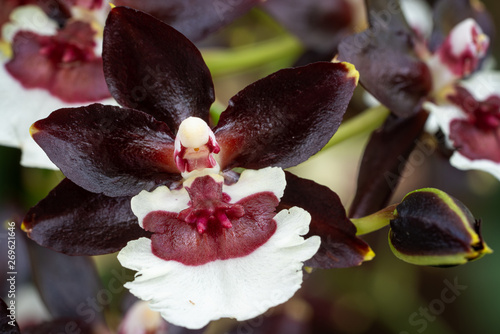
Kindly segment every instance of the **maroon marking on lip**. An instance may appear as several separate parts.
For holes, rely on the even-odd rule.
[[[154,233],[151,238],[152,242],[152,250],[155,255],[165,260],[172,260],[180,262],[186,265],[202,265],[212,261],[246,256],[265,243],[274,233],[277,227],[273,218],[275,214],[275,209],[279,202],[275,195],[270,192],[261,192],[246,197],[235,203],[230,203],[227,194],[222,193],[222,183],[218,183],[209,176],[204,176],[196,179],[188,190],[191,198],[190,207],[179,214],[165,211],[155,211],[148,214],[144,219],[143,223],[146,230]],[[198,226],[200,221],[206,222],[205,229],[201,232]],[[220,218],[221,212],[230,221],[230,227],[226,220]]]

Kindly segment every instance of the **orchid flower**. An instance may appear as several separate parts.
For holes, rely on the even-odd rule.
[[[325,187],[283,171],[306,160],[321,149],[333,135],[338,127],[357,83],[358,73],[351,64],[323,62],[277,72],[248,86],[232,98],[215,128],[210,126],[209,108],[214,100],[214,90],[209,71],[196,47],[175,29],[144,13],[125,7],[116,7],[109,14],[104,31],[103,61],[106,80],[112,95],[123,107],[94,104],[85,107],[60,109],[31,126],[32,136],[67,178],[26,215],[23,226],[31,238],[40,244],[64,253],[94,255],[120,251],[118,258],[124,266],[137,271],[136,279],[126,285],[137,297],[145,300],[170,323],[190,328],[200,328],[212,320],[224,317],[249,319],[290,298],[301,285],[303,264],[321,268],[356,266],[374,256],[366,244],[355,236],[356,229],[348,219],[337,195]],[[233,168],[244,168],[241,174]]]
[[[439,127],[443,132],[449,144],[454,150],[449,162],[457,168],[464,170],[472,169],[485,171],[500,180],[500,147],[499,143],[500,129],[500,77],[499,72],[491,71],[480,71],[472,77],[462,81],[450,90],[443,101],[436,103],[428,102],[424,104],[425,108],[430,111]]]
[[[430,40],[424,39],[425,35],[417,34],[408,24],[399,5],[390,6],[386,0],[373,0],[368,2],[370,28],[358,34],[346,38],[339,47],[340,59],[349,61],[356,65],[361,74],[360,83],[392,112],[401,117],[407,117],[419,112],[424,101],[435,98],[446,87],[471,74],[476,70],[481,59],[485,56],[489,43],[489,39],[477,22],[473,18],[468,18],[456,24],[445,39],[433,49]],[[412,25],[418,29],[417,24]]]
[[[453,86],[477,70],[486,54],[490,39],[483,29],[489,34],[491,30],[490,22],[483,9],[466,1],[439,0],[434,8],[434,26],[431,33],[427,23],[420,24],[428,10],[412,11],[408,23],[404,9],[415,8],[419,1],[403,0],[401,8],[399,1],[377,0],[368,0],[367,5],[370,27],[362,32],[344,39],[339,46],[339,59],[352,62],[360,72],[360,82],[391,114],[380,129],[373,133],[364,154],[359,174],[357,192],[350,211],[350,217],[360,217],[377,211],[386,206],[400,179],[406,163],[427,123],[428,114],[423,108],[424,102],[441,100]],[[451,9],[455,15],[447,15]]]
[[[3,95],[0,109],[3,121],[0,125],[0,145],[22,148],[21,162],[22,166],[54,169],[58,169],[29,136],[29,127],[35,120],[48,116],[51,111],[64,107],[78,106],[84,103],[96,102],[113,103],[103,76],[101,55],[102,39],[99,35],[99,23],[98,16],[102,16],[102,6],[94,8],[98,4],[88,4],[77,0],[64,24],[60,27],[59,16],[50,16],[40,7],[34,4],[15,7],[10,14],[10,20],[2,24],[2,63],[0,67],[0,89]],[[97,13],[93,16],[80,14],[88,11]]]

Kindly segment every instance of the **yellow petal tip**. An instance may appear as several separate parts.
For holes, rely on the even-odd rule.
[[[375,256],[375,254],[371,248],[369,248],[369,251],[365,254],[364,259],[364,261],[368,261],[372,260]]]
[[[348,72],[347,75],[348,78],[354,78],[355,80],[355,84],[357,87],[359,80],[359,72],[358,72],[353,64],[346,62],[341,62],[346,68]]]
[[[34,125],[36,124],[32,124],[29,129],[29,132],[32,137],[38,132],[39,132],[39,129]]]

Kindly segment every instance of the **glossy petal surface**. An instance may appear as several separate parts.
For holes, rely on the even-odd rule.
[[[221,149],[219,156],[221,168],[226,169],[238,166],[253,169],[274,166],[285,168],[296,165],[306,160],[321,149],[335,133],[341,121],[357,82],[357,73],[349,63],[316,63],[310,65],[293,69],[285,69],[277,72],[248,86],[232,98],[226,111],[222,113],[220,120],[214,132]]]
[[[402,176],[410,154],[417,144],[421,151],[419,155],[431,154],[425,144],[418,141],[418,137],[422,133],[427,117],[426,113],[420,112],[415,116],[405,119],[390,116],[382,127],[373,133],[365,149],[359,171],[356,194],[351,205],[349,216],[355,218],[363,217],[386,207]],[[416,166],[409,166],[415,169]]]
[[[144,300],[149,300],[151,309],[159,311],[168,322],[193,329],[201,328],[210,321],[224,317],[246,320],[261,314],[271,307],[285,302],[298,290],[302,282],[302,262],[308,259],[317,251],[320,242],[318,237],[311,237],[306,240],[301,236],[307,233],[310,216],[307,212],[299,208],[293,208],[289,210],[283,210],[276,215],[277,230],[266,243],[247,256],[212,262],[199,266],[187,266],[175,261],[165,261],[151,253],[151,240],[144,238],[132,241],[119,253],[118,258],[122,265],[138,272],[135,280],[124,285],[135,295]]]
[[[418,40],[406,22],[397,1],[379,0],[370,0],[368,4],[370,27],[366,30],[343,40],[339,46],[339,59],[353,63],[359,71],[362,85],[383,104],[394,113],[401,117],[407,117],[418,112],[421,104],[432,88],[432,79],[428,68],[425,63],[418,58],[414,50]]]
[[[77,186],[66,178],[44,199],[35,206],[29,210],[24,220],[24,228],[28,233],[29,237],[42,246],[70,255],[97,255],[111,253],[119,250],[130,240],[150,235],[138,226],[137,220],[130,208],[130,197],[107,197],[103,195],[89,192]]]
[[[89,106],[71,109],[61,109],[54,112],[47,118],[36,122],[31,129],[33,138],[68,178],[86,190],[111,196],[133,196],[144,189],[150,189],[159,184],[164,184],[179,178],[178,171],[173,161],[174,141],[168,128],[164,123],[156,121],[153,117],[137,110],[94,104]]]
[[[116,7],[109,14],[104,32],[104,47],[103,56],[105,77],[110,90],[113,97],[123,106],[141,110],[166,123],[174,134],[182,120],[190,116],[195,116],[207,121],[209,108],[214,100],[213,85],[209,71],[204,62],[198,49],[184,36],[172,28],[149,15],[126,7]]]
[[[171,0],[167,1],[149,0],[118,0],[113,3],[119,6],[127,6],[139,9],[148,13],[175,28],[191,40],[196,41],[201,39],[232,22],[234,20],[247,12],[254,6],[263,0],[240,0],[236,1],[228,0],[217,1],[197,0]]]
[[[368,245],[362,240],[356,237],[356,229],[352,222],[347,218],[345,210],[338,196],[328,188],[312,181],[300,178],[288,172],[286,174],[287,186],[283,197],[279,206],[284,208],[293,206],[297,206],[306,210],[310,213],[312,218],[310,228],[308,235],[317,235],[321,237],[321,245],[319,251],[315,254],[313,258],[307,261],[305,265],[324,269],[333,268],[340,268],[356,266],[373,257],[373,253]]]

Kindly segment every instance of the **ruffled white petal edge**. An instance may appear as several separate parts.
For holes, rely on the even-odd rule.
[[[47,117],[52,112],[60,108],[75,107],[79,107],[85,105],[82,103],[66,103],[56,97],[52,96],[48,91],[41,89],[26,89],[6,71],[4,64],[0,65],[0,117],[2,120],[0,123],[0,145],[19,148],[22,150],[21,165],[27,167],[51,169],[56,170],[58,169],[50,160],[45,153],[35,142],[31,137],[29,131],[30,126],[36,121]],[[103,104],[114,105],[118,105],[114,99],[111,98],[99,101],[95,101]]]
[[[223,185],[223,191],[231,197],[230,203],[235,203],[247,196],[261,192],[272,192],[279,200],[283,195],[286,184],[285,173],[281,168],[275,167],[267,167],[267,168],[256,170],[247,170],[243,171],[237,183],[229,186]],[[178,190],[171,190],[165,186],[161,186],[151,192],[143,191],[132,198],[131,205],[132,211],[138,218],[140,226],[143,227],[143,220],[146,215],[154,211],[160,211],[179,212],[187,208],[190,199],[188,194],[184,187]],[[221,178],[218,174],[213,176]]]
[[[500,164],[490,160],[482,159],[472,160],[462,155],[459,151],[455,151],[450,160],[451,165],[458,169],[465,170],[480,170],[489,173],[499,180],[500,180]]]
[[[303,261],[312,257],[317,251],[320,245],[320,238],[314,235],[306,240],[300,236],[308,233],[310,216],[305,210],[295,207],[288,210],[283,210],[276,215],[277,230],[267,242],[247,256],[225,260],[219,260],[198,266],[187,266],[175,261],[165,261],[151,253],[151,241],[147,238],[131,241],[118,253],[118,259],[123,266],[138,271],[134,281],[124,284],[132,293],[141,299],[149,301],[152,310],[159,311],[168,322],[192,329],[201,328],[211,321],[224,317],[234,318],[240,321],[250,319],[263,313],[270,308],[289,300],[301,286]]]

